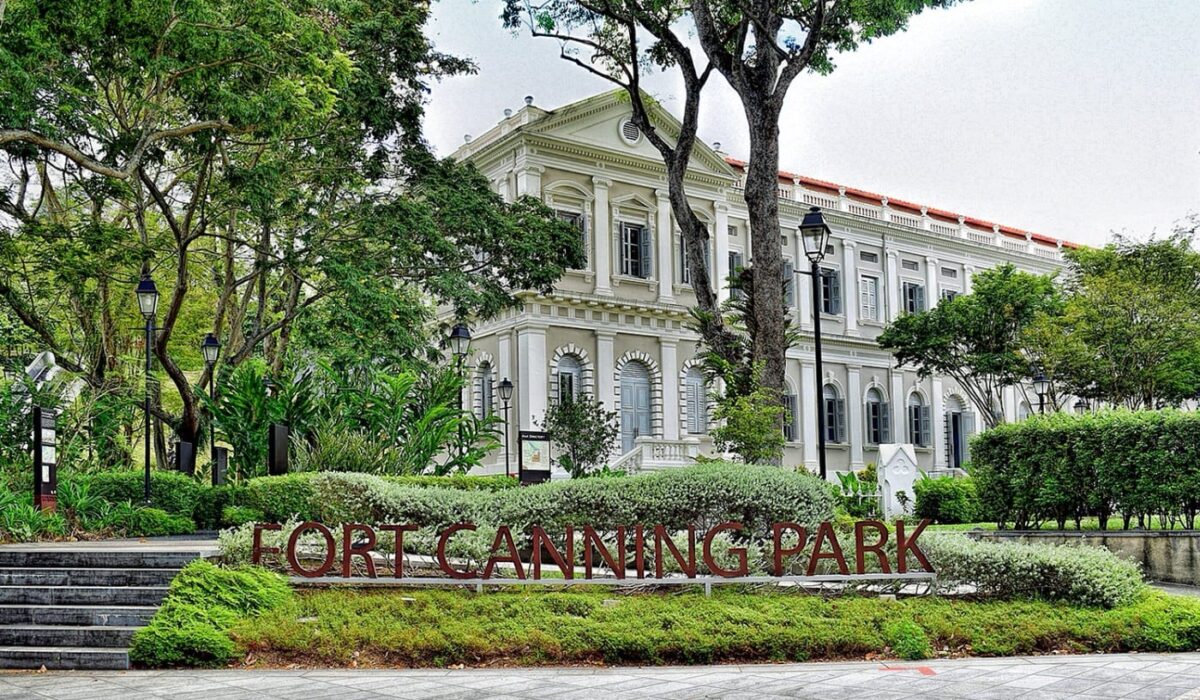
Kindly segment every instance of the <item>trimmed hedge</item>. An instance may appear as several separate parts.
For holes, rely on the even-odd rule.
[[[195,479],[178,472],[157,470],[151,472],[151,497],[150,506],[174,515],[192,517],[205,486]],[[142,505],[144,494],[144,472],[137,470],[116,470],[68,476],[66,480],[87,484],[90,494],[112,503],[129,502]]]
[[[1060,528],[1090,515],[1098,516],[1102,530],[1110,517],[1120,514],[1127,529],[1135,519],[1140,526],[1149,517],[1158,516],[1162,522],[1180,521],[1193,528],[1200,509],[1200,414],[1165,409],[1161,411],[1114,411],[1085,416],[1057,414],[999,426],[976,436],[972,443],[972,470],[983,509],[994,516],[1000,527],[1012,522],[1017,529],[1036,528],[1043,522],[1055,521]]]
[[[922,478],[913,483],[916,499],[914,513],[918,518],[927,518],[937,523],[950,524],[976,522],[981,519],[981,510],[975,484],[971,478],[938,477],[940,478]]]

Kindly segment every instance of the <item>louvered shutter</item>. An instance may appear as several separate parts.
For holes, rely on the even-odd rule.
[[[686,400],[687,422],[687,429],[689,433],[694,434],[702,432],[701,423],[701,398],[699,394],[698,387],[695,382],[689,379],[686,383]]]
[[[879,402],[881,432],[881,443],[891,443],[890,404],[887,402]]]
[[[652,276],[652,262],[651,229],[645,227],[641,229],[640,245],[641,267],[640,278],[648,278]]]
[[[922,446],[928,446],[932,443],[931,434],[931,409],[927,405],[918,407],[919,415],[919,444]]]
[[[916,305],[916,311],[921,312],[926,311],[925,288],[919,285],[915,287]]]
[[[963,461],[966,462],[970,460],[970,449],[969,440],[970,436],[974,434],[975,430],[975,417],[973,413],[964,412],[962,415],[962,425],[963,457]]]
[[[681,234],[679,247],[681,271],[681,281],[686,284],[690,283],[690,271],[688,266],[687,255],[688,247],[686,239]]]
[[[840,274],[835,270],[829,270],[831,295],[831,313],[835,315],[842,313],[841,302],[841,285]]]
[[[837,398],[835,404],[836,408],[835,415],[835,430],[836,442],[841,443],[845,443],[845,399]]]
[[[952,414],[948,413],[944,415],[944,434],[943,436],[946,458],[949,464],[953,467],[954,451],[952,442],[953,438],[953,431]]]

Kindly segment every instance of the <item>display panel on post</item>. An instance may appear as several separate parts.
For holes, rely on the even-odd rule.
[[[527,484],[540,483],[551,479],[551,465],[550,452],[551,444],[549,434],[545,432],[535,431],[520,431],[518,435],[519,478],[520,484]]]
[[[211,470],[212,486],[220,486],[226,483],[227,478],[229,449],[225,447],[215,447],[213,451],[213,458]]]
[[[33,455],[34,477],[34,506],[40,510],[53,513],[56,508],[57,478],[56,433],[56,414],[54,410],[35,406],[33,410]]]
[[[176,442],[176,470],[192,477],[195,473],[196,457],[195,443],[183,441]]]
[[[273,476],[288,474],[288,459],[289,429],[287,425],[273,423],[270,427],[269,438],[268,475]]]

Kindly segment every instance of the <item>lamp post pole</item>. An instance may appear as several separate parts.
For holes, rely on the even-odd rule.
[[[504,415],[504,440],[506,477],[511,476],[510,463],[510,451],[509,442],[510,438],[509,411],[510,400],[513,392],[514,386],[510,379],[506,377],[501,381],[499,389],[502,402],[502,407]]]
[[[210,375],[210,395],[211,403],[215,406],[216,392],[216,364],[220,351],[220,343],[214,334],[208,332],[201,343],[202,353]],[[216,461],[215,423],[212,418],[210,410],[210,458],[214,466]]]
[[[464,380],[465,386],[464,367],[464,361],[469,349],[471,335],[468,327],[462,323],[458,323],[452,328],[449,338],[452,352],[456,359],[457,369],[460,379]],[[458,395],[458,410],[459,414],[458,433],[458,449],[460,458],[465,452],[464,437],[462,417],[463,405],[463,390],[461,386]]]
[[[1038,395],[1039,401],[1039,415],[1045,415],[1045,397],[1048,392],[1050,383],[1044,374],[1040,371],[1034,376],[1033,381],[1034,388]]]
[[[824,257],[830,233],[830,229],[823,217],[820,208],[813,206],[805,215],[800,226],[800,231],[805,253],[811,264],[809,274],[811,278],[812,290],[812,312],[814,324],[814,351],[816,382],[817,383],[815,405],[816,414],[819,474],[822,480],[827,480],[826,439],[826,430],[823,400],[823,369],[821,339],[821,276],[820,263]]]
[[[151,469],[150,464],[151,442],[151,393],[152,371],[152,345],[154,337],[154,321],[158,297],[156,286],[148,273],[144,273],[136,289],[136,294],[140,310],[145,320],[145,376],[144,421],[145,438],[144,443],[144,501],[149,504],[151,496]]]

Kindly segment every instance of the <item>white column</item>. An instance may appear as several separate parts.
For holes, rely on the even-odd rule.
[[[793,283],[797,291],[798,306],[796,310],[800,323],[801,329],[812,332],[814,328],[812,280],[809,275],[793,275]],[[811,264],[804,254],[801,244],[797,243],[793,264],[796,270],[807,272],[811,271]]]
[[[1003,411],[1006,422],[1015,422],[1017,419],[1017,398],[1015,386],[1008,386],[1003,389],[1002,395],[1004,404]]]
[[[541,181],[544,168],[539,165],[527,165],[518,172],[517,181],[517,185],[518,195],[526,195],[541,199]]]
[[[911,443],[906,420],[906,397],[904,389],[904,374],[897,369],[893,371],[891,376],[890,403],[892,415],[891,422],[892,433],[890,442],[897,443]]]
[[[845,327],[846,335],[853,336],[859,335],[858,324],[858,315],[860,301],[858,297],[858,279],[856,261],[856,242],[843,240],[843,282],[842,286],[844,291],[843,308],[845,315]]]
[[[964,291],[967,293],[971,293],[973,289],[973,277],[975,273],[975,267],[971,265],[964,265],[963,276],[964,274]]]
[[[940,299],[940,295],[938,282],[939,268],[939,262],[937,258],[931,257],[925,257],[926,271],[926,288],[927,308],[931,309],[938,305]]]
[[[546,331],[545,327],[525,327],[518,331],[518,352],[522,360],[518,386],[520,425],[522,430],[534,430],[542,424],[548,406],[547,395],[547,376]]]
[[[716,288],[719,302],[724,302],[729,296],[727,277],[731,274],[729,267],[728,207],[723,203],[719,202],[715,204],[715,221],[713,235],[715,242],[714,262],[715,274],[714,284]]]
[[[848,374],[846,404],[846,417],[849,429],[850,451],[850,465],[852,469],[859,469],[865,466],[863,451],[864,438],[863,431],[863,412],[861,392],[860,367],[848,367]]]
[[[942,468],[947,467],[944,407],[942,382],[941,378],[933,377],[931,381],[931,418],[932,438],[935,450],[935,467]]]
[[[504,173],[497,182],[497,192],[502,200],[505,202],[511,202],[512,200],[509,184],[509,173]]]
[[[677,348],[677,341],[673,338],[660,338],[660,363],[662,374],[663,408],[663,437],[668,440],[674,440],[680,438],[679,406],[680,402]]]
[[[814,473],[819,469],[817,420],[817,398],[821,389],[818,384],[815,372],[815,363],[810,360],[802,360],[800,371],[800,405],[801,435],[803,443],[803,458],[805,467]]]
[[[595,277],[594,292],[599,295],[611,296],[613,293],[611,285],[611,259],[610,255],[612,235],[610,219],[609,189],[611,181],[603,178],[593,177],[593,183],[595,196],[593,216],[594,226],[592,234],[593,249],[592,254]]]
[[[658,303],[673,304],[673,262],[672,247],[674,239],[674,232],[671,223],[671,210],[667,192],[663,190],[656,190],[657,205],[655,231],[654,235],[657,237],[657,263],[654,269],[658,277],[659,285]]]
[[[888,321],[893,321],[899,316],[902,305],[900,298],[899,269],[897,254],[895,251],[888,251],[886,257],[886,283],[885,287],[887,296],[886,303],[887,312],[886,317]]]
[[[596,330],[595,334],[596,338],[596,362],[594,370],[596,393],[596,400],[602,403],[608,411],[615,411],[614,358],[614,351],[613,346],[615,333],[605,330]]]
[[[506,377],[512,379],[514,375],[512,364],[511,341],[511,334],[507,330],[498,334],[497,339],[497,370],[501,376],[496,380],[499,381]]]

